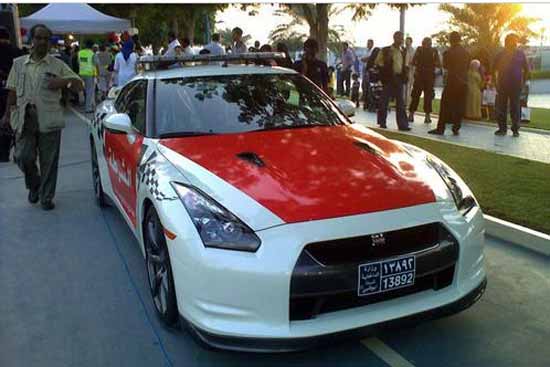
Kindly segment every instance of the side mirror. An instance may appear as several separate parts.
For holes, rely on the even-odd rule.
[[[129,133],[133,132],[131,121],[128,115],[123,113],[117,113],[109,116],[104,120],[104,124],[106,128],[118,132],[125,133]]]
[[[118,96],[122,88],[120,87],[112,87],[109,91],[107,97],[107,99],[116,99]]]
[[[351,117],[355,115],[355,111],[356,107],[354,103],[349,100],[345,99],[337,99],[335,102],[340,109],[346,116]]]

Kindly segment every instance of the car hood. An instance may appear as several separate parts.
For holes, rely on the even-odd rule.
[[[301,128],[179,138],[162,139],[160,143],[204,168],[252,198],[287,223],[325,219],[394,209],[435,202],[436,198],[430,186],[421,173],[425,165],[412,157],[397,144],[369,130],[355,125]]]

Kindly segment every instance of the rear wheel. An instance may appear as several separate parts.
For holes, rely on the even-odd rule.
[[[155,209],[151,207],[147,212],[144,223],[144,242],[146,253],[146,266],[150,289],[153,302],[157,314],[162,321],[167,326],[173,326],[178,320],[178,312],[173,277],[169,255],[163,228]]]
[[[92,140],[91,145],[91,156],[92,174],[93,186],[97,204],[101,207],[105,207],[108,206],[107,200],[102,187],[100,173],[95,145]]]

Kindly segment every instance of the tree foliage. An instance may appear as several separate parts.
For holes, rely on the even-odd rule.
[[[168,32],[173,31],[180,37],[188,37],[195,43],[203,44],[207,42],[205,28],[205,22],[208,17],[212,28],[215,22],[215,14],[229,6],[229,4],[168,4],[158,3],[130,4],[95,3],[89,5],[103,13],[117,17],[133,19],[135,27],[139,28],[141,41],[145,44],[153,44],[154,47],[158,47],[167,41]],[[28,16],[48,4],[18,4],[20,16]],[[238,4],[243,9],[250,8],[254,10],[253,6]]]
[[[329,45],[329,39],[330,33],[329,23],[330,17],[337,15],[346,10],[352,10],[352,20],[357,21],[365,18],[371,15],[371,11],[377,4],[358,3],[342,5],[332,4],[323,4],[319,3],[313,4],[293,4],[280,4],[281,8],[276,14],[282,15],[283,14],[290,16],[292,19],[288,25],[277,26],[278,36],[277,32],[273,35],[276,39],[285,32],[289,32],[293,28],[300,25],[307,25],[309,28],[309,37],[316,39],[318,41],[320,50],[326,50]],[[326,52],[319,52],[320,59],[326,60]],[[332,32],[332,36],[337,35]]]
[[[521,15],[522,5],[518,4],[502,3],[489,3],[479,4],[469,3],[462,6],[456,6],[449,4],[441,4],[439,9],[451,15],[449,22],[450,29],[445,32],[440,32],[434,35],[438,44],[442,45],[446,43],[446,36],[449,31],[457,31],[461,33],[464,43],[475,48],[485,49],[491,54],[495,52],[500,46],[503,35],[508,32],[514,32],[518,34],[523,43],[527,43],[528,39],[536,35],[529,27],[531,23],[538,19]]]

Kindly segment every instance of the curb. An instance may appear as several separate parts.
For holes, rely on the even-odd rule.
[[[535,231],[531,229],[512,223],[490,216],[484,214],[486,231],[487,234],[498,239],[506,241],[518,246],[526,248],[546,256],[550,256],[550,235]]]

